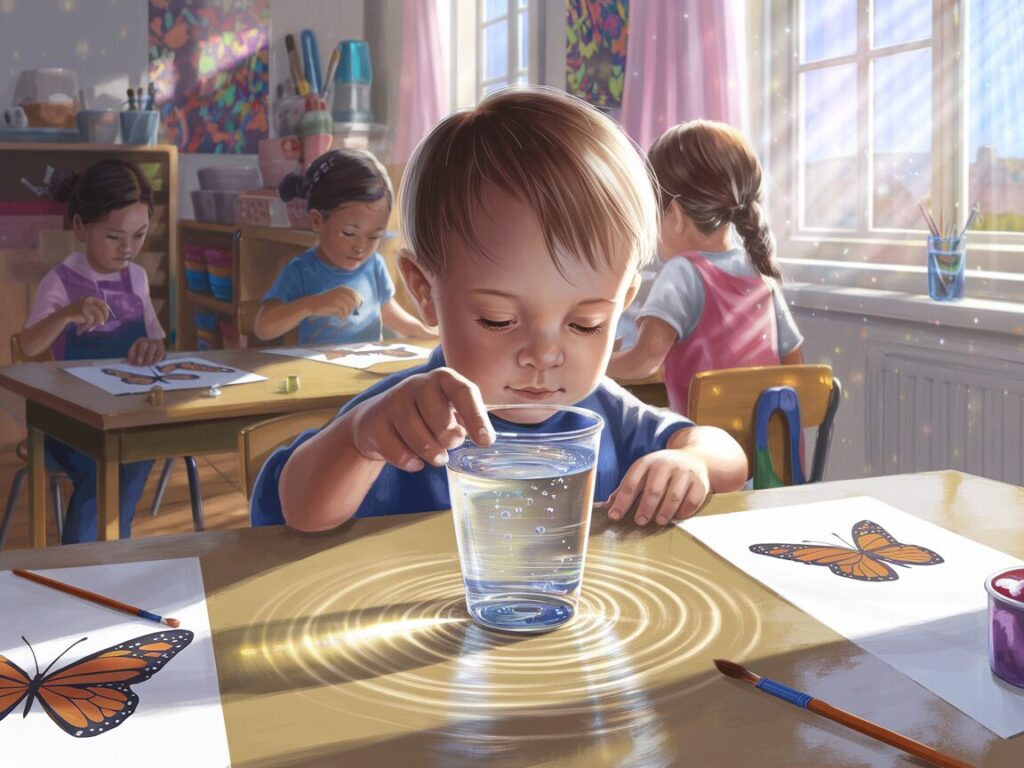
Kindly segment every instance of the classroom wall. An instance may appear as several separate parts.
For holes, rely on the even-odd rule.
[[[0,104],[5,108],[11,104],[19,71],[41,67],[62,67],[74,70],[93,107],[118,108],[124,99],[126,88],[148,82],[148,3],[143,0],[0,0]],[[364,0],[270,0],[271,47],[270,52],[271,94],[289,76],[284,35],[308,28],[316,30],[322,59],[341,39],[364,39]],[[179,210],[184,218],[191,217],[192,207],[188,192],[198,187],[196,169],[212,165],[225,166],[255,165],[255,157],[200,154],[180,156]]]

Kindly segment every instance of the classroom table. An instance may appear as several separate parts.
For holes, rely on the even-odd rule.
[[[165,390],[161,406],[152,405],[145,394],[112,395],[60,369],[67,367],[111,365],[111,360],[57,361],[0,366],[0,385],[25,398],[29,446],[29,474],[30,540],[35,547],[46,546],[46,483],[42,440],[46,433],[94,457],[100,465],[97,482],[98,535],[101,540],[118,538],[119,463],[237,450],[238,430],[261,420],[290,413],[340,406],[381,379],[383,374],[422,364],[422,359],[391,362],[363,370],[274,354],[253,347],[172,354],[168,357],[194,357],[268,377],[265,381],[221,387],[219,397],[206,397],[206,389]],[[299,374],[299,391],[286,393],[283,384],[288,374]],[[433,349],[437,340],[402,340]]]
[[[933,694],[782,599],[675,527],[639,529],[628,523],[608,523],[601,510],[594,513],[579,617],[551,633],[531,636],[488,632],[471,623],[465,610],[452,519],[447,512],[354,520],[327,534],[307,535],[280,528],[244,529],[0,553],[0,569],[56,567],[194,556],[201,560],[230,751],[237,767],[346,765],[521,766],[899,766],[922,765],[901,752],[718,674],[711,660],[724,657],[974,764],[1000,768],[1024,763],[1024,736],[1002,740]],[[982,543],[1024,557],[1024,489],[948,470],[714,496],[701,515],[728,512],[868,495]]]
[[[42,439],[46,433],[94,457],[101,466],[97,481],[98,537],[102,540],[119,538],[119,463],[236,450],[239,430],[256,422],[284,414],[330,407],[339,407],[390,373],[422,364],[422,359],[394,361],[363,370],[273,354],[254,348],[179,353],[171,356],[191,356],[268,377],[266,381],[222,387],[220,397],[210,398],[200,389],[164,391],[162,407],[150,404],[145,394],[113,395],[60,370],[65,367],[111,365],[112,360],[58,361],[0,366],[0,385],[25,398],[29,445],[29,539],[34,547],[46,546],[46,481]],[[621,382],[641,399],[659,406],[668,404],[660,373],[641,380]],[[287,374],[299,374],[300,390],[292,394],[282,390]],[[437,339],[402,339],[408,343],[433,349]]]

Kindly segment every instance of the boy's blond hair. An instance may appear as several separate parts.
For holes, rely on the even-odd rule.
[[[656,253],[659,220],[658,207],[648,163],[636,146],[612,120],[581,100],[550,87],[507,89],[485,98],[475,109],[453,113],[439,122],[418,146],[404,173],[399,194],[403,236],[419,263],[434,275],[445,276],[453,237],[459,237],[476,253],[489,257],[474,231],[472,214],[490,185],[527,204],[537,215],[546,245],[561,273],[567,273],[557,254],[566,254],[591,266],[627,263],[641,269]]]

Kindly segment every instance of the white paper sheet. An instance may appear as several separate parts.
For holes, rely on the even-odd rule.
[[[362,343],[341,345],[329,347],[301,348],[279,348],[263,350],[269,353],[300,358],[358,369],[365,369],[381,363],[421,359],[426,360],[431,353],[430,349],[402,343]]]
[[[835,501],[693,518],[678,524],[724,558],[808,614],[854,642],[942,698],[1004,739],[1024,731],[1024,690],[1009,685],[993,675],[989,666],[986,578],[998,570],[1018,564],[1021,560],[977,543],[869,497],[858,497]],[[801,544],[809,541],[845,547],[838,537],[852,544],[852,526],[865,519],[879,524],[900,543],[928,548],[941,556],[944,562],[930,565],[890,566],[898,579],[871,582],[835,575],[827,566],[807,564],[751,552],[750,546],[767,543]]]
[[[88,366],[65,368],[67,372],[114,395],[146,393],[156,386],[162,387],[165,391],[217,387],[263,381],[266,377],[194,357],[169,358],[155,366],[135,366],[124,363],[115,363],[99,366]]]
[[[3,746],[3,765],[76,766],[154,766],[222,767],[230,763],[202,577],[198,558],[43,570],[36,572],[182,622],[179,629],[191,631],[194,639],[147,680],[130,685],[139,700],[136,710],[115,727],[85,739],[68,734],[51,719],[37,698],[24,719],[25,699],[0,721],[0,742]],[[136,638],[162,632],[174,632],[169,627],[95,604],[2,571],[0,581],[0,653],[31,677],[37,674],[32,649],[42,671],[70,645],[85,637],[53,665],[50,675],[92,654]],[[21,638],[22,634],[31,643],[32,651]]]

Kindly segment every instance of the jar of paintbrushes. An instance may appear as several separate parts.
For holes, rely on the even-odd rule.
[[[931,232],[928,241],[928,283],[929,297],[935,301],[945,302],[962,300],[964,296],[964,280],[966,261],[966,233],[979,211],[979,206],[975,205],[963,227],[958,230],[955,220],[948,228],[938,225],[931,213],[922,201],[919,206]]]

